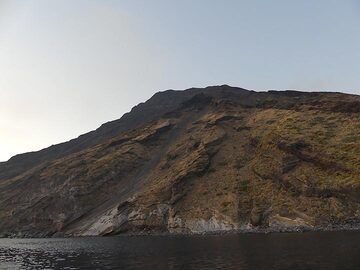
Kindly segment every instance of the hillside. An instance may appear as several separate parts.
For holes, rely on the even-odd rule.
[[[156,94],[146,102],[134,107],[132,111],[118,120],[104,124],[99,129],[81,136],[69,142],[47,148],[38,152],[19,155],[0,165],[0,235],[7,236],[107,235],[134,232],[160,232],[183,233],[231,230],[255,230],[262,228],[276,231],[304,228],[310,229],[343,226],[359,226],[360,219],[360,96],[337,93],[285,91],[258,92],[227,86],[215,86],[201,89],[194,88],[182,91],[170,90]]]

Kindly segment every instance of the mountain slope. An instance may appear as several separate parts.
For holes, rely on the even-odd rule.
[[[103,235],[127,232],[200,232],[264,227],[276,230],[304,227],[309,228],[325,227],[329,225],[360,224],[360,96],[335,93],[307,93],[292,91],[282,91],[257,92],[226,86],[182,91],[166,91],[158,94],[117,121],[106,124],[99,129],[64,145],[57,146],[62,151],[54,151],[50,148],[36,153],[36,162],[27,163],[26,169],[18,169],[19,164],[11,160],[1,165],[0,198],[0,232],[6,235],[33,236],[70,235]],[[17,157],[26,161],[26,155]]]
[[[225,86],[219,87],[209,87],[205,89],[196,88],[192,88],[185,91],[179,91],[169,90],[156,94],[147,101],[136,106],[130,112],[123,115],[120,119],[106,123],[97,129],[88,133],[82,135],[77,138],[64,143],[57,144],[36,152],[27,153],[14,156],[9,161],[0,163],[0,180],[15,176],[44,162],[48,162],[85,149],[107,140],[123,132],[128,131],[138,126],[151,122],[167,112],[171,111],[184,101],[199,93],[207,90],[211,90],[211,95],[221,95],[222,91],[234,92],[238,95],[244,94],[250,91],[242,89]]]

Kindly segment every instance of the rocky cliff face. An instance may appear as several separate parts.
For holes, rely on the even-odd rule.
[[[0,165],[0,232],[4,235],[33,236],[86,235],[107,235],[131,232],[165,232],[184,233],[268,228],[274,230],[305,228],[320,228],[345,224],[360,225],[360,96],[335,93],[307,93],[292,91],[282,91],[257,92],[226,86],[182,91],[167,91],[157,94],[147,102],[136,107],[121,119],[104,125],[97,130],[72,141],[37,152],[18,156]]]

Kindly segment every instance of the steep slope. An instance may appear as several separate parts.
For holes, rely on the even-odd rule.
[[[155,120],[167,112],[171,111],[184,101],[199,93],[207,90],[211,90],[211,95],[221,95],[222,91],[232,92],[236,91],[237,95],[245,94],[249,91],[243,89],[226,86],[216,87],[208,87],[207,89],[193,88],[183,91],[166,90],[165,92],[157,93],[147,101],[136,106],[128,113],[124,114],[124,116],[117,120],[103,124],[102,126],[95,130],[82,135],[77,138],[64,143],[54,145],[40,151],[27,153],[14,156],[8,162],[0,162],[0,180],[13,177],[44,162],[48,162],[85,149],[105,141],[123,132],[125,132]]]
[[[307,93],[292,91],[253,92],[225,86],[177,92],[173,91],[156,94],[158,99],[168,98],[169,92],[176,101],[165,103],[175,105],[171,108],[164,105],[153,119],[136,124],[137,128],[128,130],[92,146],[37,165],[13,177],[4,178],[0,183],[0,232],[6,235],[32,236],[73,235],[104,235],[131,232],[202,232],[222,230],[268,228],[276,230],[348,225],[358,226],[360,222],[360,96],[335,93]]]

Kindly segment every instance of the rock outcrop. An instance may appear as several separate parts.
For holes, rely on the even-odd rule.
[[[313,229],[338,226],[358,226],[360,222],[360,133],[359,96],[336,93],[309,93],[293,91],[281,91],[257,92],[226,86],[181,91],[167,91],[157,94],[147,102],[139,105],[119,120],[106,124],[97,130],[72,141],[34,153],[20,155],[0,165],[0,234],[4,236],[59,236],[112,235],[124,233],[199,233],[219,231],[250,230],[286,230]]]

